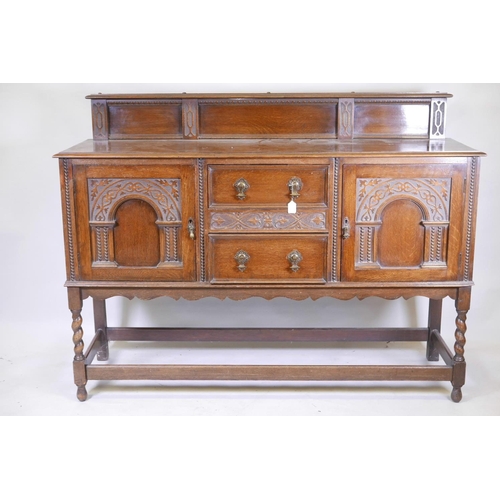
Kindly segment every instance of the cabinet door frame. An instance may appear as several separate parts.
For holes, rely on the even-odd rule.
[[[342,281],[355,282],[412,282],[453,281],[458,279],[459,273],[464,208],[464,192],[467,176],[467,158],[430,158],[408,157],[406,158],[352,158],[341,160],[343,190],[341,223],[348,221],[350,236],[342,239],[341,276]],[[445,227],[446,234],[443,240],[445,259],[437,259],[437,262],[426,261],[415,267],[382,267],[377,260],[377,239],[380,223],[374,213],[380,213],[383,209],[386,199],[376,200],[377,204],[370,214],[370,222],[365,225],[361,220],[362,201],[357,182],[358,179],[371,179],[388,183],[393,179],[413,182],[424,181],[428,179],[449,179],[449,184],[445,182],[445,197],[449,197],[446,220],[441,224],[431,220],[422,221],[425,230],[423,256],[429,256],[430,236],[433,227]],[[368,235],[371,255],[365,258],[366,246],[360,243],[362,227]],[[391,200],[412,199],[404,194],[398,198],[398,194],[391,194]],[[420,203],[425,213],[425,202]]]
[[[200,234],[196,227],[197,211],[196,161],[191,160],[114,160],[72,160],[76,208],[77,234],[77,246],[79,254],[81,279],[94,281],[196,281],[196,265],[197,245],[189,236],[188,224],[189,218],[194,220],[196,234]],[[112,232],[114,221],[105,217],[102,223],[97,223],[92,216],[91,197],[89,181],[105,179],[138,181],[146,189],[153,188],[153,194],[139,194],[121,198],[118,204],[128,199],[137,199],[147,201],[157,214],[158,240],[161,246],[159,263],[155,266],[120,266],[110,258],[100,262],[96,261],[96,230],[100,224],[108,234],[110,251],[112,252],[113,238]],[[159,181],[180,179],[180,203],[176,222],[171,223],[155,197],[161,196],[161,187]],[[179,260],[166,261],[164,240],[174,229],[176,231],[175,238]],[[110,209],[117,209],[115,203]]]

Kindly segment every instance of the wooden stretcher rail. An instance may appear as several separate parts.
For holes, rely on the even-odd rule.
[[[423,328],[324,328],[237,328],[233,329],[225,328],[221,329],[215,328],[111,328],[107,329],[108,340],[121,341],[212,341],[239,342],[243,341],[270,342],[310,342],[351,341],[427,341],[429,329]]]
[[[102,366],[87,366],[87,380],[236,380],[313,381],[425,381],[451,381],[453,368],[448,366],[374,365],[343,366],[313,365],[142,365],[102,365]]]

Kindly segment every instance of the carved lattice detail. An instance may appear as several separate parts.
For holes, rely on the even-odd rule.
[[[160,220],[164,222],[181,222],[180,179],[88,179],[90,210],[90,222],[99,222],[112,221],[116,207],[127,198],[143,199],[151,203],[157,211]]]
[[[374,262],[373,248],[374,230],[375,228],[371,226],[359,226],[359,249],[358,262],[361,264],[369,264]]]
[[[162,232],[160,252],[164,263],[180,261],[179,227],[181,226],[181,198],[180,194],[181,184],[180,179],[88,179],[89,196],[90,224],[94,236],[93,251],[93,266],[106,267],[115,266],[113,246],[110,242],[115,221],[116,208],[124,201],[128,199],[141,199],[149,203],[156,211],[158,218],[156,224]]]
[[[198,101],[191,99],[187,99],[183,101],[182,107],[184,134],[184,138],[196,138],[198,135]]]
[[[431,226],[429,230],[429,235],[430,239],[429,246],[429,263],[444,263],[443,252],[443,237],[446,226]]]
[[[351,138],[353,135],[354,101],[352,100],[339,100],[340,114],[340,125],[339,136],[342,137]]]
[[[356,193],[357,199],[356,218],[357,222],[372,222],[380,220],[381,209],[391,200],[399,198],[414,198],[426,212],[426,220],[437,222],[444,222],[449,221],[450,196],[451,180],[447,178],[418,178],[414,179],[364,178],[357,179]]]
[[[430,139],[439,138],[444,138],[445,134],[445,124],[446,104],[446,100],[437,99],[433,99],[431,105],[431,112],[430,135]]]
[[[322,230],[326,229],[326,214],[323,212],[290,214],[282,212],[244,212],[219,213],[218,212],[211,214],[210,229],[215,230],[306,230]]]
[[[108,139],[107,122],[107,107],[105,101],[99,102],[99,101],[94,103],[92,107],[93,121],[93,136],[95,140],[104,140]]]
[[[383,209],[391,202],[400,199],[410,199],[416,202],[423,211],[422,223],[425,229],[425,255],[423,265],[446,265],[447,241],[450,207],[451,178],[424,178],[404,179],[376,178],[358,178],[356,188],[357,204],[356,208],[357,236],[357,264],[370,266],[376,263],[378,258],[376,254],[378,229],[380,227]]]
[[[165,246],[165,255],[164,262],[179,262],[179,227],[177,226],[164,226]]]

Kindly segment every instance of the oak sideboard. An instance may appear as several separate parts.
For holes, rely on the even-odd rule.
[[[90,94],[93,137],[54,156],[59,159],[68,292],[74,347],[74,377],[79,401],[86,401],[88,380],[450,381],[452,401],[462,399],[466,363],[464,356],[466,321],[471,295],[479,167],[482,154],[445,136],[448,93],[400,94],[359,93],[269,94]],[[428,323],[422,328],[236,328],[139,328],[107,326],[105,299],[117,296],[144,299],[167,297],[195,300],[207,297],[244,299],[252,297],[302,299],[328,297],[343,299],[378,297],[386,299],[425,297],[429,299]],[[423,363],[416,365],[252,365],[112,364],[109,359],[109,341],[323,342],[398,341],[424,343]],[[453,298],[456,308],[455,343],[449,348],[441,334],[442,300]],[[83,300],[93,300],[95,331],[84,347],[82,320]]]

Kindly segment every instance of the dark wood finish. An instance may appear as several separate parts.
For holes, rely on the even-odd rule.
[[[300,137],[327,137],[345,139],[373,137],[393,138],[398,137],[411,137],[444,138],[447,99],[452,96],[448,94],[370,94],[366,93],[312,94],[211,94],[97,95],[89,96],[93,105],[93,128],[95,140],[138,138],[171,138],[181,136],[192,139],[200,138],[277,137],[287,138]]]
[[[452,139],[446,139],[438,141],[411,139],[392,141],[377,139],[361,139],[349,141],[320,139],[310,140],[301,139],[275,140],[236,139],[220,141],[211,139],[185,140],[145,140],[85,141],[55,155],[56,158],[149,158],[153,159],[180,158],[230,159],[235,158],[257,159],[270,158],[290,159],[319,158],[336,158],[402,157],[421,158],[431,155],[437,157],[459,157],[482,156],[483,154]]]
[[[429,361],[439,361],[439,354],[437,348],[435,344],[435,334],[440,334],[441,328],[442,306],[442,300],[432,300],[432,298],[429,302],[428,327],[427,352],[426,354]]]
[[[328,195],[327,186],[328,166],[295,164],[285,165],[217,165],[208,162],[209,182],[208,186],[209,206],[214,207],[225,205],[236,205],[240,208],[255,205],[263,205],[267,207],[279,206],[285,210],[291,199],[288,184],[291,178],[299,177],[303,184],[296,201],[300,208],[311,204],[327,206]],[[245,193],[245,199],[238,199],[234,183],[240,179],[245,179],[248,183],[249,187]]]
[[[107,326],[107,322],[106,305],[104,300],[93,299],[93,303],[95,330],[96,332],[100,332],[100,343],[101,345],[97,353],[97,359],[100,361],[107,361],[109,357],[108,332]]]
[[[373,381],[450,381],[453,368],[445,366],[378,365],[358,366],[310,365],[167,365],[105,365],[103,366],[87,366],[88,380],[245,380],[336,381],[343,380],[360,381],[364,380]]]
[[[108,280],[116,278],[120,280],[145,280],[192,281],[196,279],[196,242],[189,237],[188,220],[196,218],[195,164],[185,160],[156,162],[125,160],[117,162],[110,161],[82,162],[74,160],[71,165],[75,179],[76,211],[81,215],[76,223],[77,229],[76,247],[73,253],[79,254],[80,266],[78,273],[84,279]]]
[[[256,282],[314,282],[325,283],[327,279],[327,237],[304,235],[285,236],[265,235],[261,236],[235,235],[215,235],[210,237],[208,251],[210,257],[208,270],[211,283],[228,282],[242,282],[247,283]],[[287,257],[295,249],[299,251],[303,258],[299,265],[300,269],[293,271]],[[245,270],[240,270],[235,255],[240,249],[248,253],[249,257]]]
[[[342,219],[348,219],[351,233],[343,242],[342,278],[351,281],[420,281],[457,280],[459,272],[460,246],[464,207],[464,187],[467,175],[465,162],[451,163],[447,160],[431,158],[416,164],[406,159],[365,160],[363,164],[354,164],[353,160],[343,160],[344,200]]]
[[[319,102],[311,99],[296,100],[232,100],[200,100],[200,138],[217,137],[309,137],[337,137],[337,102],[333,100],[323,100]]]
[[[182,102],[178,100],[167,101],[169,100],[147,101],[120,100],[118,101],[108,101],[109,127],[109,139],[132,138],[145,138],[182,137]]]
[[[399,101],[395,100],[382,103],[378,102],[368,103],[358,100],[355,105],[354,114],[354,137],[427,137],[429,133],[430,110],[429,103],[423,100],[417,100],[408,104],[403,101]]]
[[[190,342],[194,341],[207,342],[217,341],[226,342],[349,342],[357,341],[366,342],[427,341],[428,331],[424,328],[316,328],[312,329],[300,328],[225,328],[221,329],[213,328],[206,329],[194,328],[125,328],[108,328],[108,339],[114,341],[163,341]]]
[[[114,231],[115,260],[118,265],[128,267],[141,266],[156,267],[160,262],[160,231],[155,223],[157,218],[156,213],[152,206],[146,202],[139,199],[133,199],[124,202],[116,209],[116,224]],[[140,225],[136,225],[136,221],[141,221]]]
[[[78,400],[87,399],[86,380],[394,380],[451,381],[453,402],[460,401],[465,380],[465,337],[472,282],[480,153],[445,136],[448,94],[308,93],[304,94],[160,94],[92,95],[91,100],[93,138],[55,155],[59,159],[69,306],[71,311],[74,352],[73,367]],[[206,297],[241,300],[252,297],[301,299],[329,297],[345,300],[373,297],[392,299],[420,296],[429,298],[429,316],[426,328],[245,328],[209,329],[107,327],[105,299],[116,296],[149,300],[164,296],[194,300]],[[400,366],[396,365],[370,366],[98,365],[93,360],[108,361],[109,341],[243,341],[252,342],[411,341],[426,342],[427,360],[445,365]],[[442,299],[455,299],[457,314],[453,354],[441,336]],[[83,337],[82,300],[91,297],[94,303],[95,332],[85,352]]]

